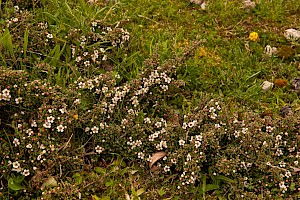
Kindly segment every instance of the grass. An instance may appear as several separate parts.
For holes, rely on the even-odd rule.
[[[291,82],[299,76],[300,62],[300,40],[291,41],[284,38],[284,30],[291,28],[300,30],[299,12],[300,2],[295,0],[256,1],[255,9],[245,9],[241,0],[217,0],[208,2],[205,10],[187,0],[128,0],[112,1],[56,0],[46,1],[32,0],[28,1],[2,0],[0,11],[0,92],[0,126],[5,127],[0,131],[1,159],[2,168],[0,198],[9,199],[132,199],[254,199],[299,198],[299,176],[295,170],[292,176],[280,174],[289,170],[279,166],[284,160],[291,169],[295,169],[299,151],[299,96]],[[136,94],[151,78],[153,70],[158,70],[172,80],[165,91],[162,85],[151,85],[148,93]],[[167,119],[166,136],[159,136],[161,142],[151,146],[147,138],[159,130],[160,119]],[[194,137],[201,132],[206,133],[201,152],[192,148],[195,144],[188,137],[189,133]],[[209,99],[215,99],[223,105],[219,120],[214,121],[209,110],[219,104]],[[199,126],[185,133],[181,125],[195,119]],[[158,151],[168,152],[168,156],[157,159],[153,168],[148,165]],[[267,44],[278,48],[278,53],[270,57],[263,52]],[[252,147],[262,148],[264,140],[275,145],[259,154]],[[28,150],[29,129],[40,135],[32,140],[32,151]],[[296,150],[291,151],[276,139],[278,135],[286,137],[285,142]],[[261,88],[264,80],[275,84],[267,93]],[[286,106],[291,108],[293,114],[289,117],[282,116],[281,109]],[[230,135],[247,127],[251,132],[240,137]],[[244,160],[257,167],[249,169],[238,166]],[[184,185],[188,176],[193,177],[194,173],[198,175],[195,182]],[[258,41],[251,41],[248,36],[252,32],[258,32]],[[188,155],[201,160],[187,165]],[[51,115],[55,118],[48,129],[46,122]],[[284,158],[273,156],[278,154],[277,149],[284,150]],[[5,88],[11,91],[9,100],[5,100]],[[14,161],[25,166],[20,173]],[[145,118],[151,119],[152,126],[146,126]],[[277,128],[274,133],[265,127],[273,126]],[[42,153],[41,144],[46,146],[47,153]],[[289,183],[287,191],[279,185]],[[183,138],[187,146],[177,144]],[[121,96],[114,105],[114,95]],[[110,112],[109,106],[103,107],[103,102],[113,106]],[[134,105],[134,97],[138,98],[138,105]],[[270,160],[269,169],[263,163]],[[37,156],[45,157],[44,164]],[[129,110],[133,110],[138,113],[131,115]],[[37,127],[31,125],[36,119]],[[139,147],[138,140],[144,141]],[[30,176],[25,173],[29,168]],[[272,137],[263,133],[272,133]],[[164,146],[164,141],[168,143],[168,147]],[[55,144],[55,150],[49,147]],[[174,164],[172,159],[179,159]],[[32,170],[33,165],[39,169]],[[241,121],[234,125],[236,120]],[[102,91],[107,87],[107,92]]]

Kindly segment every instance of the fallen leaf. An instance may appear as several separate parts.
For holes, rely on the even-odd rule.
[[[284,33],[285,38],[288,40],[295,40],[300,39],[300,32],[299,30],[291,29],[287,29]]]
[[[204,10],[206,10],[206,2],[203,2],[201,5],[201,9]]]
[[[53,187],[58,186],[57,181],[53,178],[55,177],[49,177],[43,184],[41,187],[41,190],[45,189],[47,187]]]
[[[296,77],[298,78],[294,78],[292,81],[292,85],[295,90],[298,91],[300,90],[300,77]]]
[[[288,85],[288,81],[284,79],[277,79],[274,81],[274,85],[276,85],[278,87],[286,87]]]
[[[152,167],[154,163],[155,163],[159,160],[167,155],[167,153],[165,152],[158,152],[156,153],[155,153],[152,155],[150,165],[149,163],[150,169]]]
[[[295,50],[291,47],[286,45],[282,45],[284,46],[279,47],[278,51],[276,52],[276,56],[278,56],[280,58],[284,59],[288,59],[292,58],[295,54]]]
[[[292,110],[290,106],[283,106],[280,110],[280,115],[281,117],[285,117],[293,114]]]
[[[270,57],[278,52],[277,48],[276,47],[272,47],[269,45],[267,45],[264,50],[264,54],[265,54]]]
[[[154,165],[154,166],[151,167],[150,171],[153,172],[160,170],[159,169],[159,167],[158,167]]]
[[[251,1],[252,0],[244,0],[244,8],[249,9],[254,9],[256,7],[256,3]]]
[[[201,0],[190,0],[190,2],[195,4],[200,5],[201,4]]]
[[[292,166],[290,167],[294,169],[294,173],[299,172],[300,172],[300,168],[297,168]]]

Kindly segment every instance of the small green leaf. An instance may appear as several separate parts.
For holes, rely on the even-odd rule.
[[[206,187],[206,191],[205,192],[211,191],[214,190],[219,189],[219,185],[211,184],[207,184]]]
[[[24,43],[23,48],[24,58],[26,56],[28,43],[28,30],[27,28],[24,34]]]
[[[112,179],[110,180],[104,184],[106,185],[104,186],[108,187],[113,186],[115,184],[113,180]]]
[[[111,170],[109,170],[113,173],[119,170],[119,167],[117,166],[112,166]]]
[[[81,175],[80,177],[76,177],[75,180],[75,185],[80,185],[82,183],[83,179],[83,178]]]
[[[72,178],[80,177],[81,175],[81,174],[77,172],[78,173],[73,174]]]
[[[101,198],[99,199],[101,200],[111,200],[110,196],[105,196]]]
[[[236,183],[236,181],[226,177],[227,176],[219,175],[214,178],[225,181],[231,183]]]
[[[290,189],[292,192],[295,188],[295,183],[293,181],[290,185]]]
[[[21,185],[20,184],[15,182],[13,178],[10,178],[8,181],[8,187],[13,190],[16,191],[20,190],[25,189],[25,187]]]
[[[80,185],[81,184],[83,180],[83,176],[81,174],[77,173],[76,173],[71,177],[74,178],[75,182],[75,185]]]
[[[96,173],[101,174],[106,174],[106,169],[101,167],[95,167],[95,169],[94,169]]]
[[[158,191],[159,196],[163,196],[166,192],[165,192],[164,188],[160,188]]]
[[[140,188],[142,189],[138,189],[136,193],[136,196],[139,196],[145,192],[144,188]]]
[[[55,181],[54,177],[49,177],[43,184],[41,187],[42,190],[47,187],[54,187],[58,185],[56,179]]]
[[[96,195],[92,195],[92,200],[100,200],[100,198]]]

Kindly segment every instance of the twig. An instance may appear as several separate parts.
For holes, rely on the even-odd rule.
[[[57,150],[57,152],[61,150],[62,150],[66,149],[68,144],[69,144],[71,139],[73,135],[73,132],[69,139],[64,146],[63,146]]]

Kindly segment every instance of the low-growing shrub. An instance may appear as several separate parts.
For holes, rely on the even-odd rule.
[[[27,72],[1,68],[0,93],[1,124],[4,128],[1,132],[3,181],[10,193],[18,197],[25,189],[31,196],[39,196],[42,192],[36,192],[50,176],[58,180],[73,183],[66,177],[71,177],[74,171],[88,171],[97,166],[100,161],[114,158],[116,154],[127,160],[135,160],[147,168],[151,162],[151,170],[160,172],[167,177],[172,174],[178,175],[175,183],[178,189],[176,194],[199,197],[211,190],[218,193],[211,192],[206,195],[226,194],[229,190],[234,191],[235,198],[246,198],[250,199],[284,197],[296,197],[300,186],[298,171],[299,143],[299,115],[296,111],[293,116],[272,118],[266,117],[262,118],[257,114],[244,110],[237,114],[228,109],[235,106],[224,105],[219,99],[213,99],[210,95],[197,92],[187,94],[181,80],[177,80],[177,70],[192,52],[188,51],[183,57],[159,63],[157,56],[146,61],[144,69],[137,78],[127,82],[123,81],[120,75],[112,71],[89,78],[80,78],[74,83],[65,88],[54,86],[42,80],[30,80]],[[168,104],[174,101],[177,97],[182,100],[179,105]],[[205,189],[205,183],[210,183],[210,189]]]

